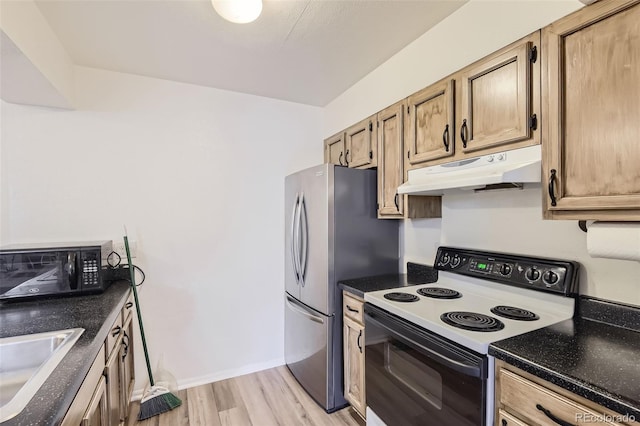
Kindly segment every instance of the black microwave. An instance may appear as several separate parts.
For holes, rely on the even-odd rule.
[[[102,262],[112,252],[112,241],[28,244],[17,244],[0,247],[0,301],[5,301],[36,297],[45,297],[99,293],[105,290],[108,283],[103,277]]]

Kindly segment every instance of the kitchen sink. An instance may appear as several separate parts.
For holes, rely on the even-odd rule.
[[[20,413],[71,348],[85,330],[81,328],[70,329],[31,334],[4,338],[0,338],[0,424]]]

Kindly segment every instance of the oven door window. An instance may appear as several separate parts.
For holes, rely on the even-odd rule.
[[[50,253],[7,253],[0,255],[0,298],[13,298],[69,292],[77,288],[78,284],[77,256],[75,252],[54,252]]]
[[[366,347],[365,351],[366,399],[368,407],[389,426],[402,425],[427,425],[472,426],[483,425],[485,421],[484,400],[486,389],[486,380],[481,373],[478,378],[458,366],[462,359],[444,360],[451,357],[451,353],[443,349],[442,354],[434,356],[435,345],[423,346],[419,337],[411,336],[409,331],[401,335],[366,317]],[[483,364],[484,357],[478,357],[478,364]],[[462,358],[463,363],[470,360]]]

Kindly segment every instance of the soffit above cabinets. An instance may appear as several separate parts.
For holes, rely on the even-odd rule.
[[[312,0],[264,0],[263,13],[254,23],[238,25],[227,22],[216,14],[209,0],[181,0],[171,1],[149,0],[36,0],[36,4],[74,63],[78,65],[177,81],[319,106],[323,106],[464,4],[468,0],[344,0],[334,1]]]

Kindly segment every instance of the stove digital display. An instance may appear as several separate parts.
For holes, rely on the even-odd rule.
[[[494,268],[494,263],[485,259],[474,259],[472,258],[469,263],[469,270],[474,271],[480,273],[489,274],[493,272]]]

